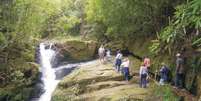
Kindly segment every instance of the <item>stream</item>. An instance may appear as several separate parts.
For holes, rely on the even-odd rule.
[[[44,87],[45,92],[41,95],[38,101],[50,101],[51,99],[51,95],[59,82],[59,80],[56,80],[55,70],[52,68],[52,64],[51,63],[54,59],[55,55],[56,57],[55,51],[51,49],[52,44],[51,46],[50,44],[50,46],[47,50],[44,44],[42,42],[40,45],[40,53],[41,65],[41,69],[40,71],[42,72],[42,76],[41,80],[43,81]]]
[[[40,71],[41,75],[39,79],[40,79],[36,85],[35,93],[36,93],[34,97],[33,95],[30,99],[30,101],[51,101],[51,98],[52,94],[56,88],[61,79],[65,76],[72,72],[80,63],[70,64],[62,66],[56,67],[54,67],[54,61],[55,63],[57,59],[56,58],[57,52],[52,48],[53,44],[50,44],[48,45],[44,43],[41,43],[39,47],[39,51],[40,55],[39,54]]]

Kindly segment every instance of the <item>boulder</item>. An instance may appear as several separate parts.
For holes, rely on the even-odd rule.
[[[92,41],[83,41],[75,40],[72,40],[68,41],[64,43],[56,43],[55,47],[56,46],[57,47],[59,60],[62,61],[69,61],[67,62],[74,61],[83,61],[91,59],[95,56],[97,47],[97,43]]]

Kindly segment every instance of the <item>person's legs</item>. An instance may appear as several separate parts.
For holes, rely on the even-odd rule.
[[[103,64],[106,60],[105,53],[103,53],[103,59],[102,57]]]
[[[143,76],[142,74],[142,86],[144,89],[145,83],[144,74]]]
[[[102,53],[99,54],[99,59],[101,63],[103,63],[103,59],[104,57]]]
[[[180,77],[181,81],[181,88],[185,88],[185,73],[184,75],[183,73],[179,75],[182,77]]]
[[[146,88],[147,83],[146,78],[146,74],[142,74],[141,78],[142,76],[142,87],[145,88]]]
[[[178,74],[178,82],[177,87],[182,88],[183,88],[183,80],[184,82],[183,78],[183,74]]]
[[[121,60],[119,58],[117,61],[117,71],[120,72]]]
[[[143,84],[142,81],[143,83],[142,73],[140,76],[140,86],[141,88]]]
[[[167,83],[168,79],[167,75],[165,73],[164,78],[164,83]]]
[[[121,68],[121,74],[124,74],[125,76],[125,68]]]
[[[125,79],[127,81],[129,81],[128,74],[126,73],[124,73]]]
[[[180,78],[178,73],[176,73],[175,84],[176,87],[179,87],[180,83]]]
[[[142,88],[144,88],[145,84],[144,85],[145,81],[144,83],[145,80],[143,74],[142,77]]]
[[[147,78],[146,80],[147,76],[148,75],[144,74],[144,88],[148,87],[147,86]]]
[[[130,75],[130,71],[128,66],[128,80],[132,79],[130,78],[131,76]]]
[[[102,61],[104,64],[105,60],[105,56],[103,52],[102,57]]]
[[[115,68],[117,71],[118,65],[118,59],[116,59],[115,62]]]
[[[127,67],[124,68],[125,80],[128,81],[129,81],[129,68]]]
[[[120,65],[118,64],[117,69],[118,73],[120,70]]]
[[[101,64],[101,54],[99,52],[99,60]]]

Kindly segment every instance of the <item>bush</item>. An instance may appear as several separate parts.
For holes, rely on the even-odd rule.
[[[152,95],[158,98],[161,98],[162,100],[163,101],[178,101],[179,97],[175,95],[173,91],[172,90],[171,86],[167,85],[165,86],[160,86],[154,87],[153,91],[154,93],[153,94],[155,95]]]

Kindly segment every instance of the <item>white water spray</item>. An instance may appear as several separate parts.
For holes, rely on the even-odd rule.
[[[45,47],[45,45],[46,44],[42,43],[40,45],[40,52],[41,66],[42,78],[41,78],[44,84],[44,88],[45,92],[40,96],[39,101],[49,101],[51,100],[51,96],[54,90],[59,82],[59,80],[56,80],[56,78],[55,69],[52,68],[51,61],[54,59],[55,55],[55,51],[51,49],[51,44],[50,46],[47,50]]]

